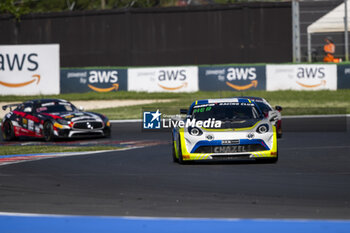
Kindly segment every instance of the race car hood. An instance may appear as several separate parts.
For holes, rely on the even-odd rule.
[[[40,113],[43,115],[49,116],[55,119],[65,119],[65,120],[74,122],[77,121],[88,120],[86,121],[96,120],[100,121],[101,119],[101,117],[96,114],[88,112],[60,112],[58,113]]]

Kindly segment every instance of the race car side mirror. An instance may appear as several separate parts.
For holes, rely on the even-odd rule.
[[[186,109],[180,109],[180,114],[187,114],[188,110]]]
[[[80,111],[84,111],[84,107],[83,106],[79,106],[78,108]]]
[[[275,109],[280,112],[284,109],[280,106],[275,106]]]
[[[268,114],[268,120],[271,122],[277,121],[277,119],[278,115],[276,111],[269,111]]]

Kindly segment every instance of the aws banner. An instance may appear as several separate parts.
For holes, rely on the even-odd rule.
[[[87,92],[112,92],[122,90],[127,90],[127,69],[61,69],[61,93],[69,93],[80,92],[78,93]]]
[[[237,91],[252,90],[265,90],[266,86],[265,66],[207,66],[205,67],[199,67],[199,86],[200,90],[208,91],[225,90]]]
[[[0,46],[0,95],[34,95],[59,94],[60,90],[59,81],[59,44],[47,44],[45,45],[16,45]]]
[[[132,68],[128,69],[128,90],[131,91],[159,92],[193,92],[198,91],[198,68],[190,66],[188,67],[171,67],[149,68]]]
[[[266,68],[267,83],[266,84],[268,91],[281,90],[323,90],[321,89],[336,90],[337,88],[337,67],[335,64],[325,65],[320,64],[320,65],[314,64],[316,65],[267,65]]]

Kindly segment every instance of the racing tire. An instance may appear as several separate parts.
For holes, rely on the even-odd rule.
[[[277,163],[278,161],[278,156],[274,158],[270,158],[265,162],[270,163]]]
[[[178,161],[178,163],[180,164],[184,164],[187,163],[183,160],[181,146],[180,134],[179,136],[179,145],[178,149],[179,147],[178,154],[178,158],[179,156]]]
[[[178,158],[176,158],[175,147],[174,140],[174,136],[172,132],[172,154],[173,162],[178,162]]]
[[[277,133],[276,131],[277,135],[277,138],[282,138],[282,133],[283,135],[282,131],[282,127],[281,122],[279,126],[277,130],[276,128]]]
[[[7,120],[3,123],[2,130],[2,137],[4,141],[11,141],[16,139],[13,125],[12,125],[11,121]]]
[[[54,141],[55,136],[54,135],[53,128],[53,124],[50,122],[48,121],[44,123],[43,129],[43,133],[45,141],[48,142]]]

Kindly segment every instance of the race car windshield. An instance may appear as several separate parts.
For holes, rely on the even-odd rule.
[[[263,113],[264,112],[268,112],[272,110],[268,105],[262,102],[256,102],[256,103]]]
[[[43,103],[39,105],[36,109],[37,112],[45,113],[49,113],[66,112],[70,112],[75,111],[77,110],[75,106],[69,103],[51,102],[49,103]]]
[[[194,107],[192,113],[192,117],[198,120],[205,120],[211,118],[215,118],[216,120],[229,121],[242,120],[255,119],[259,119],[260,115],[257,110],[254,104],[244,103],[215,103],[217,104],[198,105]]]

